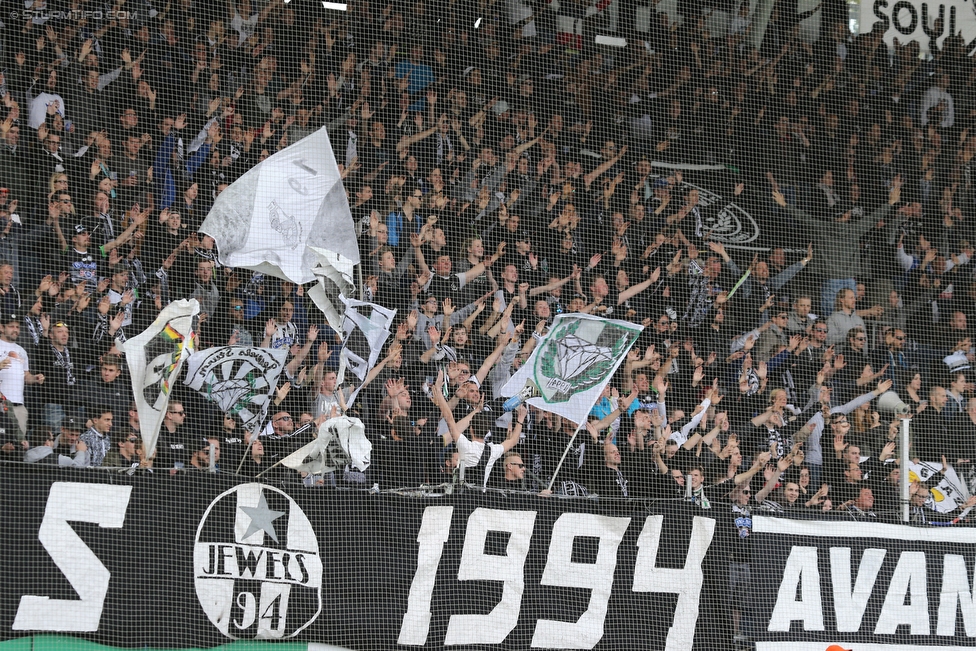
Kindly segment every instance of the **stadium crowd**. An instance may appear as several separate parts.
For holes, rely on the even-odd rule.
[[[878,407],[877,397],[892,390],[912,409],[912,458],[945,463],[967,478],[976,454],[973,323],[976,292],[973,273],[976,68],[957,37],[924,58],[915,43],[888,50],[878,32],[855,37],[847,31],[844,3],[825,2],[816,43],[798,37],[800,18],[777,5],[761,49],[752,47],[749,11],[732,12],[726,35],[708,34],[702,7],[688,6],[681,25],[663,12],[624,49],[602,50],[559,28],[555,12],[542,4],[533,20],[510,21],[500,4],[429,2],[353,3],[347,13],[323,12],[317,3],[180,0],[155,8],[145,1],[127,2],[113,19],[51,20],[43,13],[72,3],[26,0],[29,18],[4,24],[0,164],[0,386],[4,401],[3,459],[154,471],[158,476],[209,468],[282,482],[303,479],[274,463],[311,439],[322,420],[347,410],[364,421],[373,459],[365,473],[348,467],[304,482],[381,489],[450,483],[462,467],[467,484],[545,493],[577,425],[534,407],[504,411],[500,390],[560,315],[577,312],[641,323],[645,329],[570,448],[551,490],[557,494],[692,499],[703,507],[730,500],[745,539],[752,508],[881,514],[897,508],[896,417]],[[340,340],[298,285],[220,264],[213,238],[197,232],[216,196],[250,167],[326,125],[361,238],[362,293],[369,301],[398,310],[394,334],[354,405],[335,378]],[[288,361],[264,430],[248,432],[193,391],[179,391],[169,404],[154,458],[146,458],[121,343],[147,327],[166,303],[191,296],[202,304],[197,347],[236,345],[288,348]],[[760,225],[754,249],[727,247],[732,201]],[[950,518],[931,509],[930,484],[912,483],[913,518],[922,522]],[[718,186],[701,187],[696,174],[719,167]]]

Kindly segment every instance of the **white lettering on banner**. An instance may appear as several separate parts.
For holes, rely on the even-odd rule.
[[[563,513],[554,524],[546,564],[541,581],[543,585],[592,589],[587,609],[576,623],[548,620],[538,620],[530,646],[537,648],[592,649],[604,635],[604,624],[613,583],[617,549],[630,522],[630,518],[609,517],[580,513]],[[579,536],[599,537],[599,545],[595,564],[576,563],[571,560],[574,540]]]
[[[855,632],[859,630],[864,614],[886,554],[884,549],[868,549],[864,551],[858,568],[853,590],[851,590],[851,548],[847,547],[832,548],[830,550],[830,564],[833,592],[834,608],[838,632]]]
[[[695,516],[684,569],[668,569],[656,567],[657,556],[664,519],[663,515],[654,515],[647,518],[637,543],[639,549],[635,563],[633,592],[675,593],[679,595],[665,645],[665,651],[692,650],[704,577],[702,564],[714,536],[715,520]]]
[[[928,55],[930,40],[934,40],[937,47],[941,49],[947,36],[959,34],[966,43],[976,38],[976,18],[973,11],[971,0],[861,0],[859,32],[863,34],[872,32],[880,22],[884,42],[891,48],[896,38],[902,45],[912,42],[917,42],[923,53]]]
[[[942,636],[955,636],[957,605],[961,609],[966,636],[976,637],[976,604],[974,604],[974,592],[971,585],[965,559],[962,555],[946,554],[943,560],[943,579],[941,587],[936,634]]]
[[[602,640],[617,560],[617,550],[632,519],[566,512],[554,522],[541,585],[591,589],[588,607],[576,622],[538,620],[532,637],[533,648],[592,649]],[[524,570],[537,515],[535,511],[513,511],[478,508],[468,516],[457,580],[503,581],[501,599],[487,615],[451,614],[443,645],[501,645],[518,624],[524,587]],[[715,520],[695,516],[684,569],[658,568],[656,564],[664,516],[648,516],[637,542],[638,552],[635,562],[633,592],[679,594],[676,610],[665,648],[669,651],[690,650],[693,644],[704,578],[702,565],[714,536]],[[425,509],[418,537],[418,560],[398,638],[399,645],[421,646],[427,644],[432,617],[431,602],[444,545],[449,538],[453,512],[451,506],[430,506]],[[577,537],[598,538],[596,563],[572,562],[573,545]],[[509,536],[505,556],[485,554],[485,544],[489,532],[507,532]]]
[[[458,575],[458,580],[503,581],[502,598],[488,615],[451,615],[444,645],[485,644],[501,644],[517,625],[524,588],[524,565],[528,552],[536,515],[535,511],[511,511],[477,508],[468,518]],[[486,539],[489,531],[510,533],[505,556],[488,555],[484,552]]]
[[[94,523],[103,528],[122,529],[132,488],[128,486],[63,482],[56,482],[51,486],[43,518],[38,533],[38,539],[79,597],[79,600],[52,599],[48,596],[22,595],[12,628],[14,630],[97,632],[112,575],[68,522],[72,521]]]
[[[429,506],[425,510],[417,540],[419,544],[417,569],[411,585],[408,597],[408,606],[402,622],[398,640],[399,645],[426,645],[431,617],[430,605],[436,578],[436,574],[445,543],[448,539],[453,511],[453,506]]]
[[[818,549],[814,547],[806,547],[794,546],[787,560],[783,578],[780,584],[776,602],[768,626],[768,632],[789,632],[792,621],[801,620],[805,631],[824,631],[824,624],[818,563]],[[801,587],[800,601],[796,601],[797,585]]]
[[[901,554],[897,565],[893,573],[874,632],[875,634],[894,635],[899,625],[909,625],[911,635],[930,635],[929,624],[926,567],[926,560],[924,552],[912,552],[906,551]],[[906,597],[910,592],[910,605],[905,605]]]

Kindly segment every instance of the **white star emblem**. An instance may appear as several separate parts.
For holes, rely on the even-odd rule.
[[[280,542],[274,527],[273,522],[286,514],[285,513],[272,510],[268,506],[264,492],[261,490],[258,507],[249,507],[243,506],[239,507],[244,513],[250,517],[251,521],[242,539],[246,539],[255,533],[262,530],[266,533],[276,542]]]

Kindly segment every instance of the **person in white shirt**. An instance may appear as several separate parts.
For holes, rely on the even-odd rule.
[[[8,314],[3,316],[0,326],[0,391],[6,399],[19,431],[17,438],[26,449],[27,445],[26,435],[28,422],[28,413],[24,403],[24,384],[43,384],[45,377],[41,374],[32,374],[29,370],[29,359],[26,350],[15,342],[19,339],[21,317],[15,314]]]
[[[464,478],[465,482],[480,485],[481,489],[487,485],[490,474],[496,462],[519,442],[528,409],[523,405],[517,409],[516,421],[510,429],[506,439],[501,445],[484,441],[490,433],[495,419],[479,407],[473,409],[459,421],[455,421],[453,414],[443,394],[444,372],[440,371],[431,396],[447,425],[448,431],[443,437],[446,446],[453,442],[457,447],[459,455],[459,468],[467,471]],[[464,430],[468,430],[470,438],[463,435]]]

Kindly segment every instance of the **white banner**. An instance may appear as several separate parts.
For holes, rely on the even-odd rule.
[[[345,306],[342,330],[343,344],[340,354],[337,384],[341,386],[345,380],[345,371],[349,371],[360,381],[347,401],[347,407],[351,407],[357,396],[362,384],[370,370],[376,365],[384,345],[390,334],[390,327],[397,312],[375,304],[339,296]]]
[[[154,453],[159,432],[170,398],[172,386],[181,371],[183,362],[193,351],[193,322],[199,311],[199,303],[194,299],[180,299],[164,307],[155,320],[145,331],[122,344],[131,377],[133,393],[140,421],[140,429],[146,455],[150,457]]]
[[[319,474],[343,470],[346,464],[363,472],[370,466],[371,444],[365,435],[365,429],[361,419],[344,416],[340,416],[326,421],[319,427],[317,437],[307,444],[281,460],[282,464],[292,469],[311,474]]]
[[[258,431],[265,419],[280,374],[284,366],[288,353],[287,349],[272,349],[238,346],[223,346],[195,352],[189,357],[184,384],[194,389],[215,405],[224,413],[239,417],[246,431]]]
[[[582,423],[616,370],[623,361],[642,331],[642,326],[630,322],[599,318],[579,313],[557,315],[545,338],[534,349],[531,356],[502,389],[502,395],[508,397],[521,393],[527,398],[526,402],[539,408],[562,416],[578,424]]]
[[[353,267],[360,262],[355,227],[327,131],[323,128],[268,158],[248,171],[219,195],[200,230],[214,237],[219,251],[219,261],[227,266],[250,269],[297,283],[319,282],[308,293],[325,314],[331,327],[340,332],[342,317],[333,304],[340,292],[350,293],[354,290]]]
[[[896,40],[903,46],[913,41],[918,43],[923,54],[930,54],[930,41],[934,38],[937,48],[941,49],[946,38],[951,35],[961,35],[965,43],[971,43],[976,37],[976,14],[971,0],[865,0],[861,0],[858,30],[860,34],[867,34],[879,27],[884,33],[883,39],[890,49]],[[936,28],[936,21],[941,21],[941,27]]]

